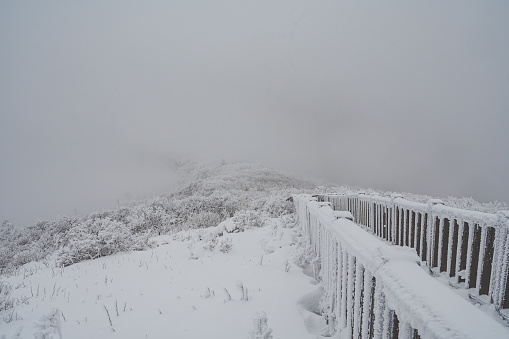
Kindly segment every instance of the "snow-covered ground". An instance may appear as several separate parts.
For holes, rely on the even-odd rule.
[[[57,269],[40,263],[30,263],[21,268],[15,276],[0,278],[12,286],[12,295],[17,301],[17,306],[9,312],[2,312],[3,317],[0,321],[0,338],[32,338],[47,333],[47,338],[59,338],[58,328],[63,338],[248,338],[249,332],[255,328],[253,318],[256,313],[265,312],[274,338],[316,338],[320,330],[320,318],[312,312],[320,295],[320,285],[292,261],[301,249],[298,245],[298,230],[276,218],[263,227],[217,236],[218,228],[186,231],[170,236],[161,236],[154,239],[160,246],[147,251],[118,254]],[[228,242],[231,238],[231,250],[227,252]],[[211,251],[210,244],[216,245]]]

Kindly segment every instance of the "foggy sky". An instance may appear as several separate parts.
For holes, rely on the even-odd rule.
[[[168,190],[175,183],[168,169],[168,158],[176,154],[200,158],[261,163],[283,170],[335,183],[440,196],[472,196],[479,201],[509,201],[509,5],[508,1],[393,1],[375,2],[319,1],[219,1],[91,1],[70,3],[63,1],[21,1],[0,3],[0,221],[5,219],[18,224],[114,207],[123,195],[144,196]]]

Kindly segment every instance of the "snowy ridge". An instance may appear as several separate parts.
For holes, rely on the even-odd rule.
[[[508,285],[509,263],[509,220],[507,212],[500,211],[496,214],[473,211],[446,206],[440,199],[430,199],[427,204],[405,200],[399,194],[388,197],[359,193],[342,195],[319,195],[319,201],[328,201],[334,209],[350,211],[354,215],[354,220],[379,237],[395,245],[405,246],[413,248],[423,263],[437,274],[446,276],[455,287],[468,290],[472,298],[483,303],[493,304],[496,311],[509,309],[509,290]]]
[[[298,216],[298,221],[308,239],[312,251],[316,254],[315,269],[319,274],[326,291],[325,304],[326,316],[329,320],[330,332],[336,332],[339,337],[383,338],[390,337],[409,338],[419,337],[430,338],[509,338],[509,330],[451,291],[427,274],[418,264],[420,257],[411,249],[390,245],[364,230],[346,218],[337,218],[328,202],[320,202],[308,195],[293,196]]]

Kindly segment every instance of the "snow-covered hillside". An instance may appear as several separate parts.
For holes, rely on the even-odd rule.
[[[293,204],[285,200],[293,193],[308,191],[315,185],[258,165],[184,162],[175,165],[182,178],[179,190],[145,201],[129,202],[115,210],[96,212],[82,218],[61,217],[54,221],[41,221],[25,229],[5,222],[0,229],[0,336],[24,338],[54,332],[54,337],[61,337],[82,338],[115,336],[125,338],[160,337],[219,338],[247,336],[253,328],[253,315],[258,312],[266,312],[269,325],[277,337],[308,337],[300,314],[312,313],[297,307],[298,298],[318,288],[292,263],[292,253],[296,247],[296,230],[288,227],[292,225]]]
[[[63,216],[51,221],[40,221],[28,227],[20,227],[4,222],[0,228],[0,273],[9,272],[24,264],[32,261],[51,260],[58,266],[65,266],[85,260],[101,257],[124,251],[147,249],[151,247],[150,240],[153,236],[174,233],[181,230],[214,226],[231,217],[243,220],[249,225],[263,225],[265,219],[291,213],[294,206],[285,199],[293,193],[302,192],[314,187],[311,183],[288,176],[259,165],[235,164],[198,163],[189,161],[176,164],[177,170],[183,179],[179,190],[144,201],[131,201],[116,209],[92,213],[82,218]]]
[[[67,267],[57,268],[39,263],[28,264],[11,276],[3,276],[2,281],[13,287],[11,298],[16,299],[14,308],[2,313],[3,318],[0,322],[0,337],[13,338],[73,338],[248,338],[250,331],[255,331],[256,315],[264,311],[274,338],[315,338],[320,329],[321,318],[310,311],[316,309],[321,290],[316,281],[295,264],[303,255],[299,242],[298,231],[290,217],[270,220],[264,227],[250,229],[243,232],[227,233],[224,228],[233,230],[231,222],[223,223],[218,227],[180,232],[171,236],[167,235],[154,238],[158,246],[146,251],[117,254],[94,260],[84,261]]]

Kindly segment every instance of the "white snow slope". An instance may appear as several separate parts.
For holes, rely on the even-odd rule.
[[[76,264],[60,269],[51,268],[41,263],[30,263],[21,268],[16,275],[0,278],[12,286],[12,296],[18,300],[14,310],[0,312],[4,319],[0,319],[0,338],[67,338],[247,338],[253,327],[253,315],[265,311],[274,338],[316,338],[321,330],[321,318],[308,311],[320,296],[319,287],[314,279],[304,274],[302,269],[294,264],[292,258],[299,250],[297,243],[297,228],[285,228],[286,224],[278,219],[273,219],[263,228],[250,229],[240,233],[225,233],[217,238],[217,246],[212,250],[207,248],[217,228],[187,231],[174,235],[155,238],[159,246],[151,250],[140,252],[122,253]],[[220,251],[221,242],[230,237],[233,246],[228,254]]]

